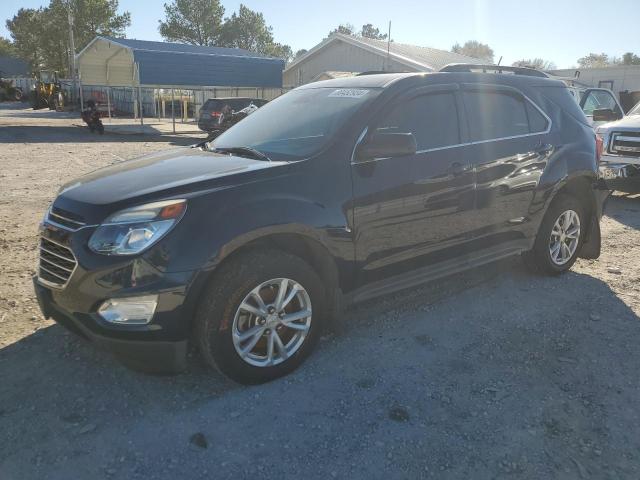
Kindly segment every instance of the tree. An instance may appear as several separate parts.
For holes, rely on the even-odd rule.
[[[163,38],[169,41],[199,45],[212,46],[217,44],[221,33],[222,21],[225,10],[218,0],[173,0],[172,4],[164,4],[165,14],[165,21],[159,21],[159,31]]]
[[[329,36],[330,36],[335,33],[338,33],[346,35],[355,35],[355,28],[352,24],[348,23],[343,23],[345,24],[341,24],[336,28],[334,29],[329,32]]]
[[[76,47],[79,51],[98,35],[117,37],[124,37],[126,28],[131,25],[131,14],[126,11],[121,14],[117,13],[119,4],[118,0],[51,0],[50,5],[52,20],[58,26],[62,36],[68,37],[68,14],[67,3],[71,3],[72,14],[74,25],[74,35]]]
[[[45,69],[56,70],[68,73],[69,45],[68,16],[70,7],[72,13],[76,52],[82,49],[97,35],[102,35],[119,37],[124,35],[125,30],[131,23],[130,14],[126,12],[122,14],[117,14],[118,0],[51,0],[47,8],[31,9],[20,9],[13,19],[7,21],[7,28],[12,36],[17,53],[30,62],[33,69]]]
[[[461,46],[457,42],[451,49],[452,52],[480,59],[492,64],[494,61],[494,51],[487,45],[471,39]]]
[[[360,36],[367,38],[381,40],[385,40],[389,36],[386,34],[382,34],[379,29],[374,27],[373,25],[369,23],[362,26],[361,33],[360,31]]]
[[[308,50],[306,49],[301,49],[297,51],[296,52],[294,56],[294,60],[295,59],[302,56],[308,52]]]
[[[511,66],[518,67],[524,67],[533,68],[539,70],[552,70],[556,68],[556,65],[551,61],[546,60],[541,58],[535,58],[531,59],[525,59],[514,62]]]
[[[581,68],[589,68],[606,67],[611,65],[612,63],[607,54],[603,53],[599,54],[594,53],[590,53],[590,54],[577,60],[578,64]]]
[[[281,44],[275,42],[272,31],[272,27],[267,25],[262,13],[253,11],[241,3],[238,12],[234,12],[231,17],[225,18],[224,22],[220,30],[220,36],[218,41],[218,45],[228,47],[245,49],[254,52],[279,57],[288,61],[294,56],[290,46]]]
[[[640,56],[636,55],[635,54],[631,52],[626,52],[622,57],[622,64],[625,65],[640,65]]]
[[[0,56],[16,56],[16,50],[14,45],[10,40],[0,36]]]
[[[268,45],[262,53],[278,58],[284,59],[287,63],[291,61],[294,57],[293,52],[290,46],[278,43],[272,43],[274,44]]]

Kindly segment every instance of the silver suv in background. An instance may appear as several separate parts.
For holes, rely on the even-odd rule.
[[[629,193],[640,193],[640,103],[637,103],[628,113],[625,117],[619,120],[603,124],[597,127],[596,132],[602,146],[602,152],[600,166],[600,171],[609,189]]]

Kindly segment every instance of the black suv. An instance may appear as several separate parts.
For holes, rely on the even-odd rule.
[[[452,70],[429,74],[385,74],[339,79],[305,85],[277,98],[210,143],[153,154],[97,171],[63,186],[42,223],[39,273],[34,283],[44,314],[109,350],[133,367],[161,371],[184,369],[188,341],[196,344],[205,361],[241,383],[258,383],[289,373],[309,355],[323,328],[340,313],[341,307],[513,255],[522,255],[528,265],[540,272],[556,275],[569,269],[578,257],[597,258],[600,248],[599,221],[607,191],[599,189],[597,148],[593,130],[563,83],[518,68],[494,74]]]
[[[222,98],[208,99],[199,110],[198,125],[198,129],[208,132],[213,132],[221,127],[225,121],[225,117],[231,117],[233,112],[238,112],[253,104],[257,107],[263,107],[267,102],[267,100],[255,98],[243,97],[229,97],[227,98]]]

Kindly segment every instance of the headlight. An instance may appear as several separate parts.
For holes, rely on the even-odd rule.
[[[123,210],[111,215],[98,227],[89,240],[89,248],[96,253],[111,255],[132,255],[140,253],[161,239],[182,217],[186,209],[186,200],[171,200],[147,204]]]

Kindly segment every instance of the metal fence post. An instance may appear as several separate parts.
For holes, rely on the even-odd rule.
[[[112,112],[111,114],[110,90],[110,87],[106,87],[107,104],[108,110],[108,116],[111,123]]]
[[[144,124],[143,119],[143,106],[142,93],[140,85],[138,85],[138,101],[139,105],[140,121],[141,126],[145,125]]]
[[[174,135],[176,133],[175,126],[175,98],[174,91],[173,87],[171,91],[172,105],[172,119],[173,131]]]
[[[83,108],[84,102],[83,97],[82,84],[80,80],[79,81],[78,83],[79,87],[80,106],[80,111],[82,111],[84,107]]]

